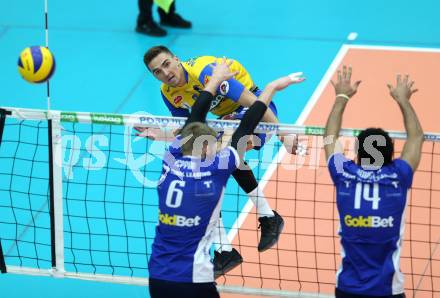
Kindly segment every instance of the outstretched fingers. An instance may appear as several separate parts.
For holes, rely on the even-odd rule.
[[[350,81],[351,79],[352,71],[352,67],[350,66],[348,67],[347,76],[347,80]],[[360,84],[360,81],[359,82]]]
[[[343,66],[342,71],[342,78],[345,79],[346,79],[347,75],[347,68],[344,64]]]

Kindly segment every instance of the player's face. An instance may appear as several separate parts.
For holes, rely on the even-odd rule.
[[[168,53],[159,53],[148,65],[149,69],[156,78],[168,86],[175,87],[183,85],[185,81],[183,70],[179,59],[175,56],[173,56]]]

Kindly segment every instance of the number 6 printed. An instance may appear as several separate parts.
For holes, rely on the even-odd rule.
[[[182,202],[183,193],[182,189],[177,188],[178,186],[182,188],[185,186],[185,181],[178,180],[174,180],[170,183],[166,198],[166,205],[171,208],[179,208]],[[174,201],[173,199],[174,196]]]

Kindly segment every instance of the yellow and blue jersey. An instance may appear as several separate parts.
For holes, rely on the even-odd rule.
[[[211,56],[201,56],[181,63],[184,70],[186,81],[186,85],[179,87],[172,87],[162,84],[161,89],[162,96],[165,103],[173,116],[180,117],[188,117],[191,109],[200,92],[208,81],[212,75],[212,65],[218,62],[222,58],[218,58]],[[234,60],[230,67],[231,71],[239,71],[235,77],[223,82],[218,89],[215,97],[211,104],[210,111],[217,116],[222,116],[230,114],[242,107],[237,102],[241,94],[245,88],[252,91],[257,89],[250,75],[247,71],[238,61]]]
[[[344,292],[357,295],[378,296],[398,295],[404,292],[403,281],[403,276],[400,270],[400,257],[404,227],[404,212],[406,207],[407,193],[412,184],[413,172],[409,164],[401,159],[394,160],[389,164],[378,169],[364,169],[352,161],[345,158],[343,154],[338,153],[333,155],[329,160],[328,165],[331,177],[336,187],[336,198],[340,221],[341,252],[342,262],[337,274],[336,288]]]

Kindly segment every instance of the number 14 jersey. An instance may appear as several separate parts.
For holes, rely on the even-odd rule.
[[[412,183],[413,171],[407,162],[401,159],[394,160],[389,164],[378,169],[364,169],[353,162],[345,158],[343,154],[334,154],[329,160],[328,165],[332,179],[336,187],[336,198],[340,221],[340,234],[342,263],[337,273],[336,287],[340,290],[349,293],[361,295],[383,296],[400,294],[404,292],[403,283],[403,276],[400,270],[400,256],[404,227],[407,192]]]

